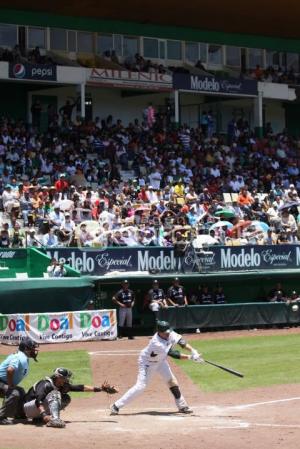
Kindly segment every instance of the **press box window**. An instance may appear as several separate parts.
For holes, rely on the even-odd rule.
[[[221,65],[223,64],[222,51],[222,46],[209,44],[211,45],[208,46],[208,63],[212,65]]]
[[[174,60],[181,60],[182,58],[182,45],[181,41],[176,41],[168,40],[167,43],[167,59]]]
[[[138,39],[134,37],[130,37],[124,36],[123,39],[123,56],[134,56],[137,52],[138,54]]]
[[[43,28],[37,28],[29,27],[28,30],[28,48],[33,48],[38,47],[42,49],[46,49],[46,30]]]
[[[77,40],[78,52],[87,53],[93,53],[93,37],[92,33],[82,32],[78,32],[77,35]]]
[[[240,67],[241,65],[241,49],[238,47],[231,46],[227,46],[226,49],[226,64],[227,66]]]
[[[67,49],[67,31],[63,29],[54,28],[50,28],[50,49],[55,50],[62,51],[66,51]]]
[[[146,58],[150,58],[150,59],[154,58],[158,59],[159,57],[159,41],[156,39],[149,38],[145,38],[143,39],[144,53],[144,57]]]
[[[280,65],[281,67],[281,56],[282,56],[280,52],[272,51],[266,51],[266,66],[269,67],[278,68]]]
[[[68,51],[71,52],[75,52],[77,51],[76,38],[76,31],[69,31],[67,32],[68,38]]]
[[[17,37],[18,27],[15,25],[0,24],[0,46],[7,47],[14,47],[17,43]]]
[[[102,35],[102,34],[97,36],[97,53],[101,55],[105,54],[104,53],[109,51],[110,52],[114,49],[113,42],[113,35],[107,34],[109,35]]]
[[[261,68],[263,65],[263,50],[259,49],[249,49],[248,57],[249,63],[249,68],[255,68],[258,64]]]
[[[291,69],[297,72],[299,71],[299,55],[296,53],[286,53],[286,68],[287,70],[291,70]]]
[[[199,48],[198,43],[190,42],[186,42],[185,45],[185,56],[186,60],[196,63],[199,59]]]

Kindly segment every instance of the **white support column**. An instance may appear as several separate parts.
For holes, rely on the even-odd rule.
[[[80,87],[81,103],[81,118],[83,118],[84,119],[86,114],[85,113],[85,83],[81,83]]]
[[[178,124],[179,124],[180,111],[179,110],[179,91],[177,90],[175,90],[174,93],[175,112],[175,123]]]
[[[255,98],[254,103],[254,115],[255,123],[254,123],[257,136],[262,137],[263,135],[263,93],[262,91],[258,91],[258,96]]]

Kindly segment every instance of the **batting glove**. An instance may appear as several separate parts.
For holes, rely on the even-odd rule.
[[[199,357],[199,354],[197,350],[193,348],[191,351],[191,354],[194,358]]]
[[[189,357],[189,359],[197,363],[205,363],[204,359],[202,358],[201,354],[197,353],[198,354],[191,354]]]

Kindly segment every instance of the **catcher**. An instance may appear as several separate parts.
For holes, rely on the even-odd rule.
[[[99,392],[103,391],[112,394],[119,392],[117,388],[109,384],[105,381],[101,387],[82,385],[84,384],[75,385],[70,382],[72,376],[72,372],[65,368],[60,367],[55,369],[51,376],[37,382],[31,387],[25,396],[24,403],[24,412],[27,418],[32,418],[34,423],[41,423],[46,424],[47,427],[64,428],[66,423],[60,418],[60,411],[69,405],[71,401],[71,398],[68,393],[73,391],[80,392]]]

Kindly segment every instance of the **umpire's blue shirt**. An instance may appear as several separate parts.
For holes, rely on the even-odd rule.
[[[21,351],[17,351],[19,352],[9,355],[0,365],[0,380],[7,383],[7,371],[8,367],[14,368],[13,381],[13,385],[18,385],[23,379],[23,378],[27,376],[29,368],[29,360],[25,354]]]

